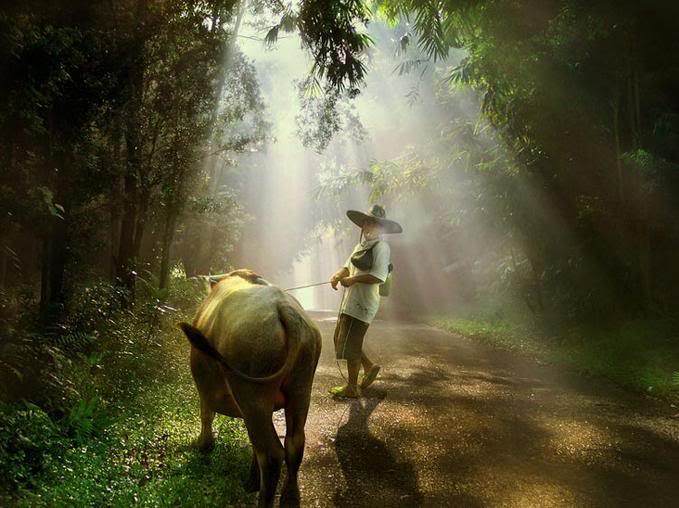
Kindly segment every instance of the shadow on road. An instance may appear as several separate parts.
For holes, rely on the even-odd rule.
[[[347,486],[337,488],[334,495],[334,506],[375,506],[375,500],[380,499],[379,504],[383,506],[395,506],[399,504],[410,506],[421,506],[422,497],[418,487],[416,471],[410,462],[399,460],[382,439],[378,439],[370,430],[368,423],[370,416],[386,395],[385,391],[373,390],[367,393],[369,397],[348,402],[348,421],[338,428],[335,443],[335,450]]]

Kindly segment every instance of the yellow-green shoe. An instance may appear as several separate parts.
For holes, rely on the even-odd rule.
[[[371,385],[376,379],[381,367],[378,365],[373,365],[366,374],[365,372],[360,385],[360,389],[364,389]]]
[[[344,385],[342,386],[337,386],[333,387],[328,390],[329,393],[336,397],[349,398],[358,398],[361,396],[361,392],[359,386],[351,387],[348,385]]]

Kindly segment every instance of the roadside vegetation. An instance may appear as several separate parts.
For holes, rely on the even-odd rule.
[[[160,303],[150,281],[140,283],[148,290],[140,292],[132,308],[118,306],[118,289],[104,282],[86,287],[73,298],[73,333],[63,333],[59,344],[52,344],[48,336],[40,343],[23,339],[32,329],[15,330],[14,341],[3,346],[14,348],[11,363],[2,365],[19,373],[21,381],[11,393],[24,395],[0,407],[0,506],[170,506],[222,506],[246,501],[249,495],[242,490],[241,481],[249,468],[250,452],[247,436],[240,421],[219,417],[216,421],[216,447],[210,454],[203,454],[192,448],[191,443],[199,431],[198,400],[188,366],[188,342],[174,324],[190,317],[205,291],[204,285],[188,279],[181,269],[174,269],[170,281],[171,296],[165,304]],[[28,316],[23,316],[28,327],[34,321]]]
[[[566,327],[562,324],[538,322],[496,312],[474,309],[452,315],[437,315],[429,317],[427,321],[434,326],[503,349],[529,355],[541,361],[567,366],[584,375],[607,379],[627,389],[676,402],[679,398],[679,323],[665,319],[639,319],[591,324],[581,323]]]

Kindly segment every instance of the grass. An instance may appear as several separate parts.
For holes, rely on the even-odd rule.
[[[215,420],[216,445],[211,452],[204,454],[190,446],[200,431],[199,402],[188,364],[189,345],[174,323],[191,312],[192,303],[186,305],[179,315],[171,314],[162,318],[154,330],[141,312],[118,314],[101,332],[98,338],[102,353],[90,357],[89,362],[69,362],[81,399],[63,414],[24,401],[0,404],[0,482],[0,506],[27,507],[60,506],[79,507],[102,506],[124,507],[134,505],[149,507],[179,506],[216,507],[253,504],[257,496],[243,491],[242,482],[249,470],[251,453],[249,441],[242,421],[219,416]]]
[[[473,315],[463,317],[433,316],[428,319],[429,323],[445,330],[463,335],[500,348],[529,354],[548,362],[569,366],[586,375],[604,378],[633,391],[647,393],[673,401],[679,400],[679,332],[676,323],[651,320],[633,320],[621,323],[595,326],[580,326],[558,331],[541,326],[507,320],[491,319]]]
[[[123,405],[111,424],[105,427],[101,435],[89,436],[79,442],[72,441],[29,486],[24,487],[0,504],[21,507],[52,506],[126,506],[134,504],[151,507],[170,506],[220,506],[242,504],[254,498],[242,490],[241,482],[249,468],[250,454],[249,442],[241,421],[222,417],[216,419],[216,447],[208,454],[202,454],[189,445],[199,431],[198,403],[197,394],[187,367],[173,383],[152,385],[136,400]],[[186,356],[180,362],[188,364]]]

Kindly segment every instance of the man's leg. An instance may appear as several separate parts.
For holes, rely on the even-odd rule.
[[[373,367],[374,363],[369,359],[365,353],[366,352],[362,352],[360,362],[363,368],[365,374],[366,373]]]
[[[336,386],[329,389],[329,392],[335,396],[356,398],[360,396],[361,394],[358,384],[358,375],[361,365],[360,357],[353,359],[347,359],[347,369],[348,373],[347,384],[342,386]]]
[[[341,326],[336,326],[335,341],[336,359],[347,359],[347,369],[348,373],[347,384],[343,386],[332,387],[329,391],[334,395],[342,396],[355,397],[360,396],[360,391],[358,387],[358,376],[361,365],[361,353],[363,337],[367,329],[368,325],[348,315],[340,314]]]
[[[356,319],[352,319],[349,328],[347,335],[347,342],[350,347],[347,351],[348,386],[356,392],[358,384],[358,376],[363,360],[362,344],[364,336],[367,330],[368,325]]]
[[[365,389],[373,383],[377,377],[380,371],[380,366],[371,361],[363,351],[360,360],[360,364],[362,365],[364,370],[364,374],[360,384],[360,389]]]
[[[356,388],[358,383],[358,376],[361,364],[361,359],[347,359],[348,377],[348,383],[351,388]]]

